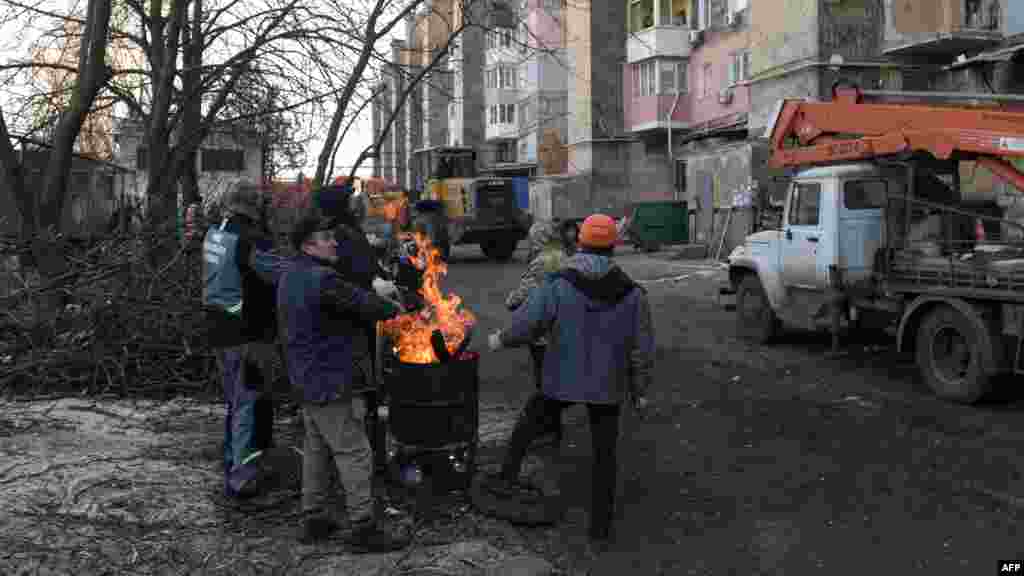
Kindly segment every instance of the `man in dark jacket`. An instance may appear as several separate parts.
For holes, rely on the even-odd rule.
[[[222,375],[226,409],[224,459],[225,474],[224,491],[230,497],[247,497],[255,495],[258,489],[256,481],[261,471],[259,459],[272,443],[273,417],[272,396],[269,391],[271,361],[274,354],[273,342],[276,336],[275,293],[273,285],[264,282],[254,271],[249,259],[256,251],[268,251],[273,247],[267,227],[264,195],[255,184],[241,182],[229,193],[226,204],[227,216],[208,230],[203,243],[203,300],[210,330],[208,343],[221,350]]]
[[[335,232],[337,259],[331,265],[342,278],[367,291],[373,291],[373,280],[377,276],[379,268],[376,252],[362,229],[353,188],[347,184],[325,186],[313,193],[311,203],[314,208],[321,210],[326,217],[333,219],[336,225]],[[386,465],[386,453],[383,448],[385,438],[377,416],[378,404],[377,383],[372,376],[377,373],[374,365],[375,357],[372,352],[376,341],[376,322],[365,322],[362,327],[367,338],[356,341],[359,348],[352,352],[369,376],[354,393],[364,397],[367,405],[367,433],[375,450],[375,467],[382,472]],[[365,341],[367,348],[361,349]]]
[[[544,284],[531,291],[527,303],[515,311],[511,326],[490,336],[488,345],[493,351],[505,346],[525,346],[544,334],[548,336],[548,344],[543,365],[542,401],[530,404],[510,438],[502,470],[502,479],[510,486],[517,483],[522,461],[532,440],[544,432],[547,423],[560,419],[562,410],[573,404],[582,403],[587,407],[593,447],[592,500],[589,534],[592,543],[603,547],[610,537],[616,485],[616,449],[619,431],[620,406],[630,397],[638,411],[647,408],[646,394],[652,375],[654,340],[650,309],[645,291],[611,261],[617,234],[615,223],[610,217],[598,214],[586,218],[579,235],[579,252],[568,258],[562,270],[545,278]]]
[[[369,375],[360,364],[360,351],[367,349],[365,323],[390,319],[402,311],[397,304],[342,278],[333,268],[338,256],[333,221],[315,209],[297,223],[292,236],[293,245],[300,253],[281,277],[278,288],[279,313],[290,381],[303,389],[303,413],[305,433],[302,484],[303,530],[301,540],[308,543],[327,537],[337,526],[325,508],[329,466],[333,460],[345,491],[347,509],[354,528],[349,542],[362,551],[385,552],[405,547],[406,541],[393,535],[384,528],[372,495],[372,457],[365,432],[366,407],[363,398],[353,393],[366,385]]]

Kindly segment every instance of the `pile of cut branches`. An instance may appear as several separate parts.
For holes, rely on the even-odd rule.
[[[22,265],[12,272],[14,289],[0,299],[0,393],[103,393],[164,396],[214,390],[215,356],[202,342],[201,273],[199,241],[179,242],[176,233],[142,233],[116,234],[82,241],[60,240],[68,265],[63,275],[44,279],[29,265]],[[1,256],[29,256],[31,244],[5,239]]]

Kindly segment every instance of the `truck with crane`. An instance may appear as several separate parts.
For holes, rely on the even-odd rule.
[[[786,324],[811,329],[831,328],[834,349],[843,326],[853,330],[873,324],[895,330],[897,351],[912,353],[923,380],[937,396],[954,402],[975,403],[990,390],[994,377],[1003,374],[1024,375],[1024,246],[1021,223],[964,210],[959,183],[959,162],[974,161],[1017,189],[1024,192],[1024,174],[1010,161],[1024,158],[1024,109],[1011,105],[1024,97],[962,96],[976,102],[983,98],[995,103],[986,105],[927,102],[928,94],[912,94],[917,101],[907,102],[907,95],[836,85],[831,101],[782,100],[771,124],[769,166],[790,170],[789,186],[780,226],[752,234],[729,256],[727,293],[735,294],[737,329],[745,338],[768,344]]]

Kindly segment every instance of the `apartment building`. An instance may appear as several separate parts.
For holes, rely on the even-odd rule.
[[[625,133],[621,66],[625,60],[625,7],[620,0],[593,2],[586,0],[510,0],[481,4],[482,14],[473,16],[477,25],[459,35],[446,66],[451,88],[443,119],[435,111],[441,98],[430,85],[416,88],[389,132],[378,162],[380,175],[412,189],[423,183],[412,182],[408,161],[413,151],[439,141],[429,134],[445,133],[447,144],[477,148],[480,172],[498,175],[531,177],[531,211],[540,218],[582,216],[596,209],[623,216],[629,201],[671,194],[671,190],[659,190],[649,182],[666,181],[670,169],[662,156],[652,164],[641,142]],[[392,69],[386,91],[389,96],[375,101],[375,118],[383,108],[394,109],[405,78],[427,63],[424,46],[441,42],[443,27],[434,23],[430,14],[424,12],[409,19],[407,40],[393,44]],[[440,0],[432,3],[434,13],[446,10]],[[475,40],[466,34],[475,29],[481,33]],[[458,21],[457,6],[452,7],[452,21]],[[384,129],[385,122],[375,121],[376,130]],[[650,179],[651,170],[666,172]],[[438,95],[434,102],[427,102],[428,94]]]
[[[724,251],[739,243],[753,224],[751,205],[779,203],[785,191],[767,168],[766,131],[779,98],[827,99],[836,80],[850,81],[867,88],[905,90],[952,90],[947,67],[960,67],[1024,28],[1024,3],[999,0],[628,0],[627,64],[623,72],[627,130],[651,148],[667,149],[666,162],[671,163],[673,196],[687,200],[692,212],[691,239],[718,247],[725,233]],[[1003,65],[1000,81],[1009,82],[1011,66]]]
[[[751,104],[751,3],[764,0],[628,0],[627,66],[623,70],[628,129],[652,148],[663,150],[666,168],[658,187],[670,189],[671,197],[687,201],[691,212],[691,241],[711,243],[717,229],[714,216],[723,214],[735,199],[744,198],[756,180],[755,167],[764,163],[765,147],[748,139]],[[730,219],[738,242],[752,221],[740,216]]]

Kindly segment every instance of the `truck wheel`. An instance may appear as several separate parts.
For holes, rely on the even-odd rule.
[[[961,403],[975,403],[989,391],[990,378],[983,368],[981,347],[979,343],[980,335],[976,334],[976,329],[965,315],[950,306],[940,306],[929,312],[920,326],[916,339],[916,359],[924,381],[938,397]]]
[[[760,281],[755,274],[747,274],[742,279],[738,287],[736,295],[736,309],[737,331],[741,337],[759,343],[767,343],[779,332],[780,324],[778,319],[771,307]]]
[[[499,238],[491,238],[480,244],[481,249],[487,257],[500,262],[508,261],[512,256],[517,246],[518,242],[515,238],[508,238],[503,237]]]

